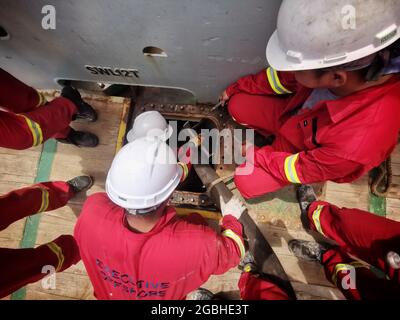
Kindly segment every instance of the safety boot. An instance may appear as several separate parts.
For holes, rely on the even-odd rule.
[[[333,246],[327,243],[319,243],[312,241],[307,241],[294,239],[289,241],[288,245],[290,250],[296,257],[309,261],[316,261],[322,264],[322,256],[324,252],[333,247]]]
[[[95,110],[88,104],[84,102],[78,90],[70,86],[66,86],[62,89],[61,96],[65,98],[66,98],[72,102],[74,103],[78,110],[78,112],[75,116],[75,119],[83,119],[90,122],[95,122],[97,119],[97,114]]]
[[[69,184],[75,194],[89,189],[93,186],[94,180],[91,176],[85,175],[83,176],[78,176],[72,179],[67,181],[67,184]]]
[[[71,128],[70,132],[66,138],[58,138],[57,141],[61,143],[68,144],[72,144],[81,147],[88,147],[92,148],[97,146],[99,142],[99,140],[97,136],[89,132],[77,131]]]
[[[310,229],[310,225],[308,217],[308,209],[311,204],[312,203],[317,200],[317,198],[313,188],[311,185],[300,185],[297,189],[297,199],[300,207],[301,213],[301,220],[305,229]]]

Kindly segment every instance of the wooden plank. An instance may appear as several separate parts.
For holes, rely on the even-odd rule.
[[[387,201],[387,213],[386,217],[393,220],[398,221],[400,222],[400,198],[394,199],[388,198]]]
[[[93,289],[89,279],[86,274],[75,272],[71,267],[69,269],[61,273],[56,274],[56,278],[55,289],[49,289],[43,288],[41,280],[33,284],[28,286],[26,295],[26,299],[40,299],[47,300],[51,299],[57,300],[61,299],[86,300],[91,300],[95,299],[93,295]],[[81,268],[83,268],[83,265],[81,261],[79,264],[82,264]]]
[[[346,300],[342,294],[337,288],[329,287],[322,286],[312,285],[296,282],[291,282],[296,292],[298,300]]]
[[[96,123],[73,122],[72,126],[77,130],[89,131],[98,135],[100,140],[99,146],[95,148],[78,148],[72,145],[58,144],[58,150],[55,156],[53,167],[50,176],[50,180],[60,180],[65,181],[83,174],[89,174],[95,178],[95,185],[85,194],[81,194],[72,199],[65,207],[43,214],[38,232],[37,245],[50,242],[62,234],[72,234],[75,224],[83,203],[88,195],[104,190],[105,178],[115,153],[121,115],[123,108],[129,101],[121,99],[125,104],[117,103],[109,98],[95,99],[90,99],[86,101],[98,110],[99,118]],[[92,287],[82,262],[57,275],[57,290],[46,290],[42,288],[40,282],[27,286],[27,299],[93,299]]]
[[[339,184],[332,182],[327,182],[325,196],[323,199],[340,207],[354,208],[358,208],[362,210],[369,210],[369,197],[368,176],[366,175],[361,178],[353,183],[349,183]]]

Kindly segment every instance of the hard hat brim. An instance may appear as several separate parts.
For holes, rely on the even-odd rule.
[[[145,209],[161,204],[169,198],[175,190],[179,184],[182,176],[182,172],[177,168],[177,173],[173,180],[162,190],[160,190],[156,195],[151,195],[150,199],[145,199],[145,197],[135,198],[137,197],[131,197],[128,195],[122,195],[116,190],[113,187],[108,176],[107,176],[105,188],[107,194],[111,201],[117,205],[126,209],[130,209],[134,210]]]
[[[163,134],[158,137],[161,141],[165,142],[171,137],[173,133],[173,129],[171,125],[168,125],[168,127]],[[132,128],[127,134],[127,141],[130,142],[131,142],[137,139],[142,137],[138,137],[133,130]]]
[[[341,58],[334,59],[326,57],[322,57],[321,59],[299,59],[299,62],[292,61],[287,52],[283,50],[280,44],[277,29],[270,38],[266,50],[266,55],[268,63],[272,68],[278,71],[298,71],[322,69],[325,68],[339,66],[365,57],[375,53],[396,42],[400,37],[400,29],[398,32],[397,36],[393,37],[390,41],[381,46],[376,47],[372,44],[355,51],[343,53],[343,54],[337,56]]]

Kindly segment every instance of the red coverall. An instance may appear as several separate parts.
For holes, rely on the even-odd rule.
[[[66,138],[70,130],[69,125],[73,117],[77,112],[77,108],[72,102],[65,98],[61,97],[57,98],[52,101],[47,103],[44,97],[34,89],[26,85],[12,76],[2,69],[0,69],[0,107],[6,111],[0,110],[0,147],[15,149],[24,149],[39,145],[50,138]]]
[[[324,264],[326,276],[331,281],[339,288],[347,299],[400,299],[400,270],[393,269],[386,261],[386,256],[389,251],[400,252],[400,222],[387,219],[356,209],[341,209],[326,202],[316,201],[309,206],[309,218],[311,229],[317,231],[326,237],[335,241],[339,244],[340,248],[329,249],[323,255],[322,263]],[[349,268],[355,272],[355,288],[346,289],[342,287],[343,278],[347,277],[344,282],[348,283]],[[370,269],[369,264],[378,268],[386,273],[390,280],[377,277]],[[350,257],[356,257],[366,262],[364,263]]]
[[[285,291],[271,281],[265,278],[259,277],[255,275],[250,272],[243,272],[239,280],[238,284],[240,291],[240,296],[242,300],[289,300],[291,299]]]
[[[128,229],[125,217],[124,209],[111,202],[105,193],[99,193],[89,197],[85,203],[76,225],[74,235],[78,243],[81,256],[94,288],[95,296],[99,299],[184,299],[188,293],[196,289],[205,282],[213,274],[222,274],[238,264],[241,256],[245,254],[242,236],[242,226],[239,221],[230,215],[224,217],[222,221],[222,235],[218,234],[208,226],[203,218],[196,213],[184,218],[176,216],[175,208],[167,207],[164,214],[152,230],[146,233],[136,233]]]
[[[71,235],[62,235],[50,243],[42,245],[36,248],[20,249],[14,249],[0,248],[0,298],[8,295],[29,283],[35,282],[48,275],[41,270],[45,266],[53,266],[56,271],[63,271],[80,260],[78,247],[74,239]],[[13,191],[5,195],[0,197],[0,206],[1,210],[0,221],[0,231],[5,229],[12,223],[22,218],[42,212],[54,210],[65,205],[72,196],[73,192],[68,184],[60,181],[61,182],[49,182],[37,184],[29,187]]]
[[[295,81],[293,73],[276,71],[269,68],[255,75],[246,76],[227,88],[227,93],[230,98],[229,105],[229,112],[236,121],[255,129],[265,135],[275,135],[276,139],[272,146],[267,146],[255,151],[254,160],[247,160],[254,163],[254,171],[250,174],[240,175],[237,168],[235,179],[236,186],[245,198],[251,198],[275,191],[291,183],[308,184],[330,180],[340,183],[353,181],[381,163],[390,155],[397,143],[400,126],[400,76],[395,75],[383,85],[372,87],[346,97],[331,101],[322,101],[310,109],[302,110],[300,109],[313,90],[302,86]]]

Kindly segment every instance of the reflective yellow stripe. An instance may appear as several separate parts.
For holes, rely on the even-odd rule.
[[[62,250],[58,245],[53,242],[46,244],[55,255],[57,256],[58,260],[58,264],[56,268],[57,273],[62,267],[64,262],[64,256]]]
[[[241,238],[235,233],[230,229],[227,229],[222,232],[222,235],[231,239],[238,245],[240,251],[241,257],[241,259],[243,259],[245,255],[245,250],[243,242]]]
[[[278,74],[276,70],[270,67],[266,69],[266,72],[269,83],[274,92],[278,94],[291,94],[292,92],[283,86],[279,79],[279,78]]]
[[[38,95],[39,99],[39,101],[37,105],[35,106],[38,107],[44,105],[46,103],[46,99],[42,93],[38,91],[36,91]]]
[[[324,207],[323,205],[319,205],[314,211],[312,215],[312,218],[318,232],[323,235],[326,236],[323,231],[321,225],[320,220],[320,216],[321,212]]]
[[[183,175],[182,176],[181,181],[184,181],[186,179],[189,174],[188,166],[184,163],[180,162],[178,164],[182,167],[183,171]]]
[[[300,154],[296,154],[291,156],[290,156],[285,159],[284,168],[285,174],[288,181],[292,183],[296,183],[300,184],[301,182],[298,176],[295,165],[298,159],[299,155]]]
[[[40,189],[42,192],[42,199],[41,206],[38,212],[36,213],[39,213],[43,212],[47,210],[49,205],[49,194],[48,190],[41,188]]]
[[[337,284],[337,276],[339,272],[344,271],[349,271],[353,269],[354,268],[369,268],[369,266],[359,261],[354,261],[348,264],[337,264],[335,267],[332,277],[332,281],[336,286]]]
[[[39,124],[33,121],[27,117],[23,115],[19,115],[22,116],[24,118],[27,123],[32,135],[33,141],[32,147],[33,146],[37,146],[43,143],[43,136],[41,128]]]

